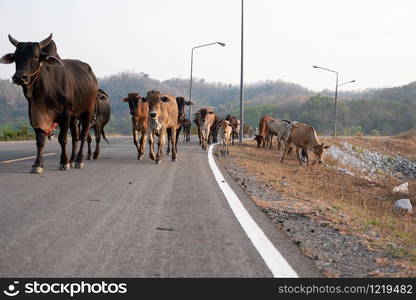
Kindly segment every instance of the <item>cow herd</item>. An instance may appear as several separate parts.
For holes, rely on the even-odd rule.
[[[22,86],[24,95],[28,102],[29,119],[36,136],[37,155],[31,170],[32,173],[39,174],[44,171],[43,151],[45,146],[45,139],[53,133],[56,127],[60,128],[58,139],[61,149],[59,169],[80,168],[84,166],[83,148],[86,140],[88,145],[87,159],[97,159],[100,153],[99,145],[102,137],[107,141],[104,129],[110,118],[110,100],[108,94],[99,87],[96,77],[88,64],[78,60],[68,59],[61,59],[57,52],[57,48],[51,36],[39,42],[19,42],[9,34],[9,40],[16,48],[15,52],[0,57],[0,63],[7,64],[15,63],[16,71],[12,78],[13,83]],[[194,104],[184,99],[152,90],[144,96],[132,92],[120,100],[128,104],[132,122],[133,141],[137,151],[137,159],[143,160],[147,138],[149,145],[149,157],[159,165],[163,160],[163,147],[167,138],[167,153],[173,161],[177,160],[177,142],[182,129],[185,142],[190,142],[192,122],[185,118],[185,107]],[[320,143],[313,128],[305,124],[283,120],[275,120],[267,116],[261,118],[256,139],[259,147],[271,147],[273,136],[277,136],[279,150],[281,141],[286,145],[281,161],[290,151],[292,146],[296,147],[297,154],[301,149],[308,163],[308,149],[314,152],[317,161],[322,163],[322,151],[328,147]],[[195,113],[193,121],[197,127],[200,146],[205,151],[209,144],[219,142],[221,153],[225,155],[229,154],[230,147],[239,136],[241,122],[231,114],[222,119],[209,107],[202,107]],[[66,152],[67,136],[69,129],[72,139],[72,151],[69,159]],[[96,148],[92,154],[90,128],[95,130]],[[252,136],[253,129],[244,123],[243,130],[248,136]]]

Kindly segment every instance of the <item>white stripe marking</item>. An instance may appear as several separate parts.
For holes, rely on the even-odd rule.
[[[215,178],[234,214],[253,245],[255,247],[274,277],[280,278],[283,277],[291,277],[289,278],[299,277],[298,275],[266,236],[262,230],[252,218],[242,204],[237,196],[228,184],[218,168],[213,157],[212,152],[214,144],[209,147],[208,154],[208,161]]]
[[[35,156],[31,156],[29,157],[25,157],[16,159],[1,161],[1,163],[10,163],[20,161],[31,159],[33,159],[37,157]],[[57,153],[48,153],[43,155],[44,157],[54,155]]]

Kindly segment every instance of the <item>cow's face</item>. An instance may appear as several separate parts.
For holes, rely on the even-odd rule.
[[[141,98],[141,96],[137,93],[129,93],[127,97],[123,98],[122,101],[127,102],[129,106],[131,116],[137,116],[138,112],[138,105]]]
[[[199,113],[199,125],[202,130],[206,129],[208,124],[208,119],[209,115],[214,114],[213,110],[201,109]]]
[[[149,106],[149,118],[151,122],[151,126],[159,128],[161,126],[162,120],[161,121],[162,113],[162,107],[161,107],[163,102],[168,102],[171,100],[167,97],[163,96],[161,96],[159,91],[153,91],[155,90],[147,92],[147,97],[142,98],[142,101],[147,102]]]
[[[176,97],[176,99],[178,110],[178,119],[179,121],[183,121],[185,118],[185,106],[188,105],[192,105],[194,104],[190,101],[186,101],[183,97]]]
[[[316,145],[313,149],[314,154],[316,158],[315,162],[316,161],[318,161],[319,164],[322,164],[324,162],[323,158],[323,154],[324,150],[329,148],[329,146],[325,145],[323,144],[324,143]]]
[[[44,64],[63,66],[62,62],[57,57],[49,56],[44,52],[42,50],[46,48],[52,41],[52,33],[48,38],[38,43],[28,42],[19,42],[9,35],[9,40],[16,48],[15,52],[7,54],[0,58],[0,63],[8,64],[15,63],[16,67],[16,71],[12,78],[13,83],[23,86],[29,85],[34,78],[39,74],[41,65]]]

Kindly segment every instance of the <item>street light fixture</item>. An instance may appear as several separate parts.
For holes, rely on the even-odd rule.
[[[313,68],[325,70],[336,74],[336,78],[335,95],[334,116],[334,124],[333,133],[333,137],[336,138],[336,131],[337,113],[337,101],[338,91],[338,87],[351,83],[355,82],[355,80],[350,81],[342,83],[343,84],[338,84],[338,76],[339,76],[338,72],[333,70],[321,67],[314,65]]]
[[[192,101],[192,86],[193,80],[192,82],[193,72],[193,54],[195,49],[208,46],[215,45],[217,44],[221,46],[222,47],[226,46],[226,44],[221,42],[212,42],[214,43],[210,43],[197,46],[193,47],[191,53],[191,62],[190,81],[190,88],[189,97],[189,101]],[[192,105],[189,105],[189,119],[191,122],[192,109]]]

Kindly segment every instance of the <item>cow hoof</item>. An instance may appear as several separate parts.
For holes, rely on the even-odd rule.
[[[172,162],[176,162],[177,161],[176,156],[174,159],[172,156]]]
[[[76,162],[75,164],[75,168],[78,169],[82,169],[84,167],[84,163],[82,162]]]
[[[149,154],[149,156],[151,160],[155,160],[155,156],[153,154]]]
[[[143,155],[140,155],[136,158],[139,160],[143,160]]]
[[[99,158],[97,157],[100,155],[96,154],[98,155],[93,155],[93,159],[95,160]]]
[[[87,156],[87,160],[91,160],[91,156]]]
[[[163,162],[160,160],[155,160],[155,164],[161,164]]]
[[[44,172],[44,168],[42,167],[32,167],[31,173],[34,174],[42,174]]]
[[[60,164],[59,170],[69,170],[70,168],[70,164],[68,163],[64,164]]]
[[[75,168],[75,162],[70,162],[70,168]]]

